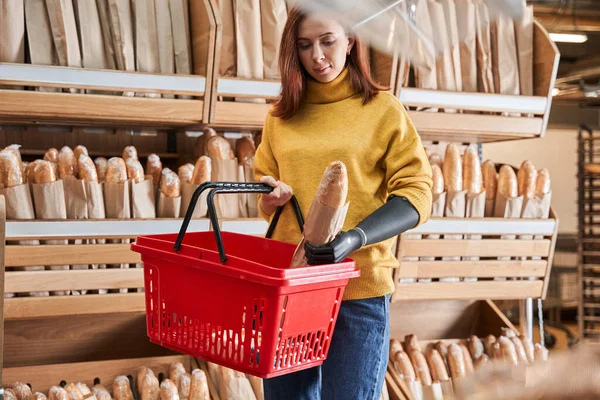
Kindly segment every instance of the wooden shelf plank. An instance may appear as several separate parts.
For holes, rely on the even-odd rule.
[[[531,297],[535,298],[541,296],[544,282],[540,280],[534,281],[504,281],[456,282],[457,283],[444,282],[418,283],[404,283],[396,285],[396,292],[395,299],[399,301],[404,300],[444,300],[477,299],[505,300],[520,299]]]
[[[498,277],[537,277],[544,278],[547,267],[547,261],[515,261],[430,261],[402,262],[399,272],[399,278],[432,278],[465,277],[491,278]]]
[[[95,157],[102,156],[107,158],[112,157],[121,157],[123,152],[111,152],[93,151],[89,151],[89,157]],[[35,149],[20,149],[20,153],[25,156],[44,156],[47,150]],[[155,153],[162,159],[176,159],[181,156],[177,153]],[[151,153],[138,153],[138,158],[143,159],[147,158]]]
[[[499,257],[503,256],[514,257],[548,257],[551,249],[551,240],[510,240],[494,239],[472,240],[456,240],[402,239],[403,245],[402,257],[450,257],[454,256],[463,257]]]
[[[170,128],[194,126],[202,123],[203,100],[166,99],[80,94],[6,90],[0,90],[0,121],[10,122],[68,124],[113,126],[158,127]]]
[[[43,271],[15,271],[7,272],[5,278],[6,292],[13,293],[53,291],[82,290],[105,289],[136,288],[140,288],[144,287],[144,277],[142,268],[130,268],[128,269],[109,269],[87,270]]]
[[[472,219],[456,218],[432,218],[424,224],[407,232],[407,234],[441,234],[486,235],[505,235],[509,234],[518,235],[525,235],[529,234],[538,235],[553,235],[556,227],[556,220],[552,219],[542,220],[509,219],[499,218]]]
[[[58,316],[102,314],[119,313],[145,312],[145,297],[144,293],[128,293],[126,294],[118,294],[71,296],[31,297],[15,298],[10,298],[5,300],[5,319],[25,319]]]
[[[114,264],[133,264],[141,262],[141,254],[130,251],[130,244],[83,244],[79,245],[69,244],[64,245],[15,245],[6,247],[5,259],[6,266],[10,267],[56,265]]]

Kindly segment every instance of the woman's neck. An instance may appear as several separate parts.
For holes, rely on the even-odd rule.
[[[345,68],[334,80],[326,83],[319,82],[309,77],[306,82],[306,90],[304,98],[304,102],[310,104],[324,104],[337,102],[351,97],[358,92],[352,87],[348,68]]]

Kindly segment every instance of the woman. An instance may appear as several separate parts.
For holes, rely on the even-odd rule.
[[[349,255],[361,270],[360,278],[352,279],[346,288],[327,359],[322,366],[264,381],[265,399],[378,399],[383,385],[389,350],[389,298],[395,287],[391,269],[399,265],[391,250],[395,236],[424,222],[429,218],[431,206],[431,169],[420,139],[404,108],[394,96],[386,92],[372,80],[362,54],[359,40],[346,32],[341,24],[329,18],[306,14],[295,8],[289,13],[281,44],[279,65],[282,77],[282,94],[266,118],[261,143],[256,151],[254,171],[256,179],[275,187],[273,192],[259,197],[259,208],[262,216],[269,220],[277,207],[286,204],[294,193],[306,217],[324,171],[331,161],[342,161],[347,167],[349,183],[348,199],[349,207],[343,230],[331,243],[317,248],[307,245],[305,250],[310,264],[339,262]],[[285,207],[273,238],[295,244],[300,241],[301,235],[291,207]]]

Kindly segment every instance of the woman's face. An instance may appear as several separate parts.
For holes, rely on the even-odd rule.
[[[297,47],[300,60],[303,66],[310,76],[319,82],[324,83],[330,82],[336,78],[345,67],[346,59],[354,43],[354,39],[347,36],[343,27],[337,21],[323,17],[308,17],[299,25],[298,32]]]

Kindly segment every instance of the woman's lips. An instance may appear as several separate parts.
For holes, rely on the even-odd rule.
[[[314,71],[319,74],[322,74],[328,72],[330,69],[332,67],[328,65],[328,66],[318,68],[314,68]]]

